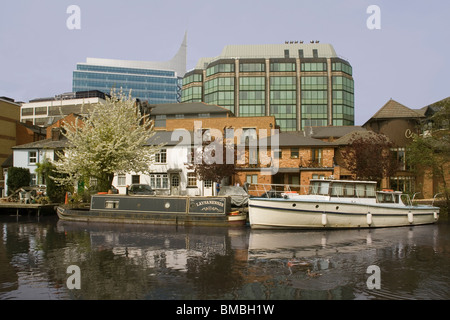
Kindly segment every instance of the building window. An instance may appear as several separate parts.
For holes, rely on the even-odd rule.
[[[406,163],[405,148],[394,148],[390,150],[393,157],[397,162],[398,166],[398,170],[402,171],[406,170]]]
[[[167,149],[161,149],[160,152],[155,154],[155,162],[158,163],[166,163],[167,161]]]
[[[246,182],[252,184],[257,184],[258,176],[257,174],[252,174],[254,175],[246,175]]]
[[[35,151],[30,151],[28,154],[28,163],[31,164],[36,164],[37,162],[37,152]]]
[[[197,187],[197,178],[195,173],[193,172],[187,174],[188,182],[187,188],[188,187]]]
[[[132,184],[139,184],[140,182],[140,175],[132,175]]]
[[[239,67],[240,70],[238,71],[243,72],[264,72],[265,70],[265,64],[263,63],[241,63]]]
[[[126,184],[126,175],[124,174],[119,174],[118,177],[118,186],[125,186]]]
[[[315,166],[322,166],[322,162],[323,156],[322,157],[323,151],[322,149],[312,149],[311,161],[314,167]]]
[[[307,71],[305,72],[312,71],[327,71],[327,64],[325,63],[309,63],[303,62],[305,63],[301,63],[301,71]]]
[[[169,188],[168,181],[168,175],[166,174],[151,174],[150,177],[150,184],[153,189],[167,189]]]
[[[254,145],[255,144],[257,140],[257,135],[256,128],[243,128],[242,131],[241,139],[240,139],[242,144],[249,145],[252,141]]]
[[[157,127],[165,127],[166,125],[166,115],[156,115],[155,120],[154,126]]]
[[[290,151],[290,156],[291,158],[295,158],[295,159],[299,158],[299,148],[291,148]]]
[[[224,72],[234,72],[234,63],[230,64],[218,64],[208,68],[207,67],[206,74],[207,77],[217,73]]]
[[[318,50],[317,49],[313,49],[313,58],[318,58]]]
[[[30,180],[30,185],[32,186],[37,184],[37,178],[36,174],[30,174],[31,182]]]
[[[270,66],[270,71],[275,72],[279,71],[282,72],[296,71],[295,65],[297,64],[293,63],[271,63]]]
[[[280,149],[275,149],[273,152],[273,157],[276,159],[282,159],[282,150]]]
[[[254,165],[254,166],[258,164],[258,151],[257,147],[249,147],[249,165]]]

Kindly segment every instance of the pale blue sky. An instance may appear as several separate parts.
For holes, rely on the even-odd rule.
[[[411,108],[419,108],[450,96],[450,0],[413,1],[391,0],[235,0],[168,0],[69,0],[16,0],[2,3],[0,25],[0,95],[26,102],[34,98],[51,96],[72,90],[72,72],[78,62],[83,62],[88,57],[135,60],[162,61],[171,59],[180,46],[185,31],[188,30],[188,69],[193,68],[199,58],[219,55],[224,46],[231,44],[275,44],[290,40],[316,40],[333,45],[337,53],[352,63],[355,82],[355,121],[357,125],[363,124],[391,98]],[[70,30],[66,27],[67,9],[71,5],[78,5],[81,10],[81,30]],[[369,30],[365,24],[370,15],[366,12],[368,5],[378,5],[381,10],[381,30]]]

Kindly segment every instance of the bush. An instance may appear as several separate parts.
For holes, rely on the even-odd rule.
[[[58,185],[51,177],[61,177],[61,174],[57,173],[54,166],[50,162],[45,162],[38,164],[38,169],[35,171],[39,173],[44,177],[46,184],[46,192],[50,202],[55,203],[64,203],[65,199],[65,195],[68,190],[67,186]]]
[[[12,194],[14,192],[21,187],[30,186],[31,179],[31,175],[29,169],[22,168],[16,167],[11,167],[9,168],[8,169],[8,178],[7,183],[8,191],[8,195]]]

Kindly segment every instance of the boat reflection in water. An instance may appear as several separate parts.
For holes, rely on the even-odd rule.
[[[82,279],[82,290],[73,298],[118,299],[126,298],[157,299],[319,299],[449,299],[448,286],[450,279],[446,272],[448,260],[445,256],[445,231],[449,231],[447,225],[430,225],[398,228],[294,231],[290,230],[254,230],[247,228],[221,228],[169,226],[103,224],[58,221],[58,230],[72,236],[81,233],[89,236],[90,247],[83,249],[80,241],[78,255],[71,251],[73,258],[87,276]],[[381,268],[381,290],[370,290],[367,285],[368,267],[374,265]],[[114,275],[114,281],[109,280],[111,276],[105,270]]]
[[[297,290],[298,298],[329,299],[445,299],[450,298],[449,287],[450,276],[442,276],[446,272],[439,255],[444,253],[446,249],[444,232],[447,225],[428,225],[424,226],[373,229],[319,230],[304,231],[274,230],[252,230],[249,237],[248,259],[254,263],[266,266],[285,265],[289,271],[287,278],[291,287]],[[368,281],[373,265],[380,270],[381,289],[376,290],[368,286]],[[444,228],[440,234],[438,230]]]

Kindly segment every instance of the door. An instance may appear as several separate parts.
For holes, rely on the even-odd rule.
[[[179,174],[172,174],[171,177],[171,195],[180,195],[180,178]]]
[[[203,181],[203,195],[206,196],[212,196],[213,194],[213,182],[210,180],[207,180]]]

